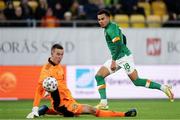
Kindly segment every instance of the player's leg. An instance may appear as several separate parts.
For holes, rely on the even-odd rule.
[[[97,73],[95,77],[97,83],[98,89],[98,91],[100,95],[101,101],[100,102],[96,107],[96,108],[101,109],[108,109],[106,93],[106,84],[104,78],[110,74],[109,70],[105,67],[103,66],[102,66]]]
[[[87,114],[88,113],[96,116],[97,117],[133,117],[137,115],[137,113],[136,109],[132,109],[126,112],[113,111],[107,110],[103,110],[97,109],[89,105],[85,104],[83,104],[82,107],[82,113],[80,114]]]
[[[161,86],[164,86],[162,85],[161,85],[158,83],[152,81],[148,79],[139,78],[138,75],[137,71],[135,68],[134,71],[128,75],[130,79],[131,79],[134,84],[134,85],[139,86],[147,87],[148,88],[161,90]]]
[[[162,91],[168,96],[171,101],[173,101],[174,100],[172,92],[169,86],[163,85],[160,84],[153,81],[149,79],[144,79],[139,77],[138,74],[137,69],[136,71],[133,58],[132,54],[130,57],[129,55],[126,59],[126,61],[127,62],[123,63],[123,67],[126,71],[129,77],[133,83],[134,85],[139,86],[140,86],[153,89],[157,89]]]
[[[170,87],[167,85],[162,85],[153,81],[149,79],[145,79],[138,77],[138,74],[136,70],[135,70],[130,74],[128,75],[130,79],[131,79],[134,84],[134,85],[139,86],[143,86],[147,88],[156,89],[163,91],[169,98],[172,103],[174,100],[174,96],[172,92],[171,87]]]
[[[99,70],[96,75],[97,76],[95,76],[98,87],[98,89],[101,99],[100,103],[96,106],[96,108],[101,109],[108,109],[108,104],[106,94],[106,86],[104,78],[120,69],[120,66],[117,65],[116,68],[117,69],[113,71],[112,72],[111,67],[112,60],[110,59],[111,60],[107,60]]]

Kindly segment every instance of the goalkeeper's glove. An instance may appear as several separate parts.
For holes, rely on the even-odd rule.
[[[48,97],[49,95],[50,94],[46,91],[43,97]]]
[[[38,111],[38,106],[37,108],[36,106],[32,108],[32,112],[28,114],[26,118],[31,118],[38,117],[39,116]]]

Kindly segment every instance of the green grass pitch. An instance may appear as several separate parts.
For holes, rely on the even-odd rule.
[[[48,115],[41,117],[35,119],[49,119],[53,120],[60,119],[75,120],[73,119],[82,120],[94,120],[105,119],[109,120],[126,119],[133,119],[131,120],[137,119],[141,119],[141,120],[145,119],[162,120],[167,119],[167,120],[171,119],[175,119],[180,120],[180,99],[178,100],[176,100],[172,103],[167,100],[151,99],[153,100],[109,100],[109,105],[111,110],[118,111],[126,111],[131,108],[136,108],[138,112],[138,114],[136,117],[130,118],[98,118],[94,116],[90,115],[81,115],[80,117],[66,118],[61,117],[63,116],[55,115],[56,116],[50,115]],[[19,100],[17,101],[0,101],[0,119],[25,119],[26,115],[30,112],[31,112],[32,104],[32,100]],[[92,105],[96,105],[97,102],[98,104],[98,100],[78,100],[78,102],[83,103],[87,103]],[[49,105],[49,103],[47,100],[43,100],[40,105],[45,104]]]

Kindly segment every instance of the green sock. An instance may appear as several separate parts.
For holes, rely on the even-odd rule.
[[[97,86],[101,87],[98,89],[100,96],[101,99],[106,99],[106,86],[105,86],[105,81],[104,81],[104,78],[102,76],[97,75],[95,76],[96,82],[97,82]],[[102,88],[101,88],[102,87]]]
[[[153,82],[151,81],[149,88],[156,89],[162,90],[161,89],[161,85],[159,83]]]
[[[161,90],[161,85],[158,83],[145,79],[137,78],[138,79],[131,81],[135,84],[134,85],[138,86],[142,86],[153,89],[157,89]]]

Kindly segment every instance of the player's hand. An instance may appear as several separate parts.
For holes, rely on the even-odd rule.
[[[30,119],[36,117],[38,117],[39,116],[38,111],[38,107],[33,107],[32,110],[32,112],[28,114],[26,118]]]
[[[114,71],[116,70],[116,62],[113,60],[112,59],[111,66],[111,70]]]

